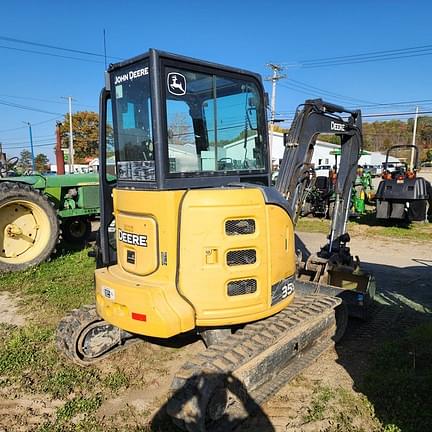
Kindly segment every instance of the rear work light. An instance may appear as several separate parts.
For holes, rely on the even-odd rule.
[[[132,319],[140,321],[146,322],[146,316],[147,315],[143,314],[132,312]]]

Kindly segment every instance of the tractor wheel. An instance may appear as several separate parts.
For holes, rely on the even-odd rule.
[[[89,219],[85,217],[70,217],[62,220],[62,236],[65,241],[69,243],[75,244],[84,242],[90,236],[91,230],[91,223]]]
[[[54,206],[46,197],[28,185],[16,182],[5,182],[0,184],[0,272],[19,271],[38,264],[48,259],[55,250],[59,236],[59,224]]]

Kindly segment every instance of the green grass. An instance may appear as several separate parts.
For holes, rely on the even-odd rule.
[[[326,387],[319,387],[315,389],[311,405],[308,409],[307,413],[304,417],[304,421],[308,422],[320,420],[324,417],[324,413],[329,401],[335,397],[333,390],[329,387],[325,386]]]
[[[16,329],[1,325],[0,334],[2,341],[0,345],[0,374],[4,385],[8,384],[20,387],[28,392],[43,392],[53,398],[64,398],[77,391],[87,392],[88,389],[95,389],[99,386],[108,387],[114,391],[126,385],[126,381],[119,381],[118,372],[107,373],[102,380],[100,371],[95,368],[83,368],[69,363],[60,356],[54,345],[54,328],[39,326],[32,326]]]
[[[417,241],[432,241],[432,223],[415,223],[405,226],[399,226],[379,223],[373,214],[367,214],[359,219],[349,221],[348,226],[348,231],[351,236],[377,236],[389,238],[410,240]],[[311,218],[300,218],[295,229],[300,232],[311,232],[328,234],[330,227],[330,221],[325,219]]]
[[[92,397],[88,398],[80,396],[74,398],[66,402],[62,407],[58,409],[57,414],[57,420],[61,421],[70,420],[78,414],[83,413],[92,413],[96,411],[100,406],[102,402],[102,396],[99,394]]]
[[[328,219],[310,218],[300,218],[297,223],[296,231],[305,232],[319,233],[323,233],[328,234],[330,227],[330,222]]]
[[[432,388],[432,368],[431,364],[432,352],[432,324],[428,323],[420,326],[395,339],[391,342],[384,344],[374,357],[371,363],[369,371],[365,379],[364,392],[374,404],[377,415],[386,426],[386,431],[422,432],[432,430],[432,410],[430,402],[430,392]]]
[[[35,309],[38,313],[41,308],[45,311],[43,318],[43,323],[54,322],[66,312],[83,304],[94,302],[94,291],[93,282],[95,265],[94,259],[87,256],[88,248],[81,251],[67,254],[33,268],[24,271],[2,275],[0,279],[0,291],[6,290],[20,295],[31,310]]]
[[[311,428],[314,424],[317,430],[324,432],[383,432],[383,429],[378,419],[375,417],[373,407],[369,402],[365,396],[356,394],[351,391],[339,386],[333,387],[326,385],[316,385],[313,389],[312,399],[310,405],[303,416],[303,422]]]

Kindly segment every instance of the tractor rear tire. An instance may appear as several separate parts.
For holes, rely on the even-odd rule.
[[[70,217],[62,219],[62,238],[67,242],[73,244],[79,244],[85,242],[89,237],[91,233],[91,224],[90,220],[86,217]]]
[[[47,197],[27,184],[16,182],[1,182],[0,187],[0,272],[10,272],[23,270],[29,267],[37,265],[46,260],[54,253],[59,237],[59,223],[54,205]]]

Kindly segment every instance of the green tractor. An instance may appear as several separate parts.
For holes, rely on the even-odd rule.
[[[70,243],[83,243],[88,237],[91,232],[91,219],[100,214],[99,199],[99,181],[98,174],[48,175],[11,176],[3,177],[8,170],[3,169],[0,181],[0,272],[18,271],[38,264],[48,259],[56,250],[57,245],[62,239]]]

